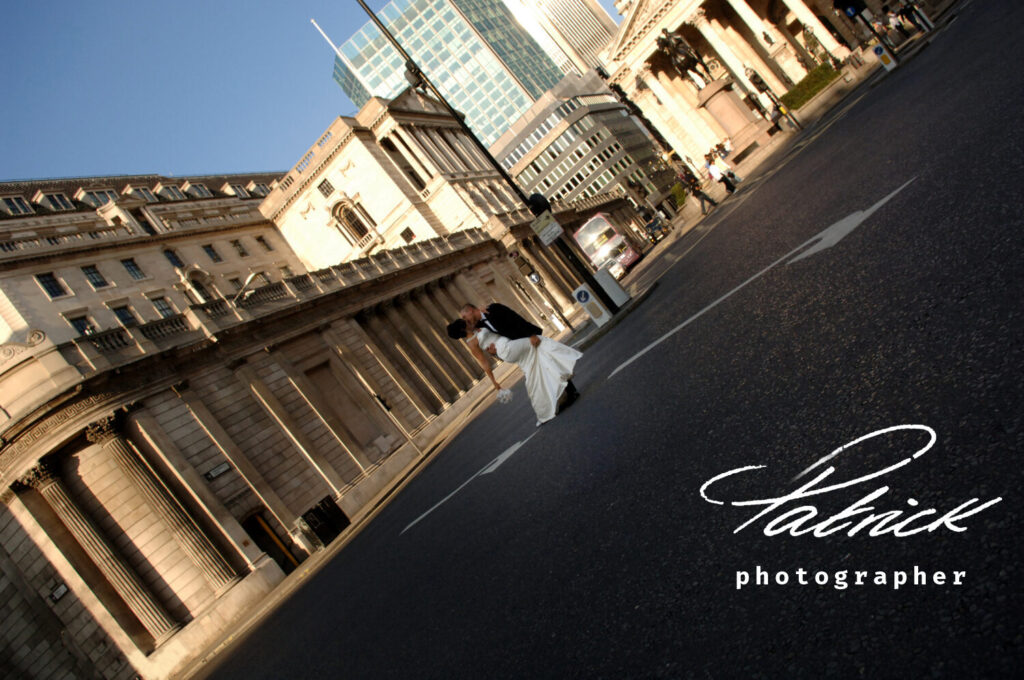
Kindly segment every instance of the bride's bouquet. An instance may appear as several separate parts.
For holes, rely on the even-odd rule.
[[[497,399],[500,403],[505,404],[510,403],[512,400],[513,394],[511,390],[507,389],[498,390]]]

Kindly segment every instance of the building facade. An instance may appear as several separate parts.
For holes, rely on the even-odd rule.
[[[557,83],[562,74],[537,43],[512,16],[507,6],[500,0],[396,0],[387,4],[378,14],[381,21],[395,36],[448,101],[465,115],[469,125],[488,145],[499,136],[509,121],[517,118],[545,91]],[[357,107],[362,108],[373,97],[392,99],[408,86],[403,60],[371,21],[337,48],[334,67],[334,79]]]
[[[10,678],[173,678],[232,630],[303,560],[363,517],[446,436],[454,422],[493,391],[468,349],[444,336],[444,327],[464,303],[500,300],[552,333],[579,282],[563,258],[536,242],[525,208],[488,216],[484,230],[464,229],[322,267],[309,267],[259,208],[306,180],[294,169],[281,178],[267,174],[177,178],[151,175],[0,183],[0,320],[0,588],[7,612],[0,636],[0,669]],[[623,197],[606,195],[555,207],[558,219],[571,230],[596,213],[629,211]],[[338,192],[357,200],[363,191],[351,176],[339,178]],[[529,262],[539,276],[527,278],[518,262]],[[512,368],[498,365],[499,380],[511,376]]]
[[[558,86],[547,93],[490,148],[492,152],[527,193],[540,193],[552,200],[571,201],[611,191],[618,187],[638,205],[657,205],[675,182],[675,174],[666,171],[642,126],[612,93],[594,70],[582,76],[567,76]]]
[[[551,316],[528,295],[503,246],[478,230],[461,231],[310,272],[256,205],[275,183],[268,175],[209,178],[120,177],[0,184],[6,212],[0,223],[0,316],[4,322],[0,356],[0,585],[6,611],[0,642],[4,677],[63,678],[171,678],[226,634],[306,557],[370,510],[378,497],[422,459],[459,414],[490,391],[479,366],[463,346],[444,337],[444,325],[466,300],[501,299],[550,330]]]
[[[259,208],[280,230],[307,268],[317,269],[380,251],[473,228],[482,228],[492,216],[520,208],[518,200],[491,164],[446,109],[429,97],[408,88],[392,100],[372,98],[354,118],[338,118],[272,190]]]
[[[515,17],[534,37],[563,73],[581,75],[602,65],[599,54],[605,50],[617,32],[617,25],[604,8],[595,0],[505,0]]]
[[[776,95],[782,95],[820,63],[828,61],[829,55],[842,60],[858,40],[849,19],[833,10],[832,3],[825,0],[676,0],[663,2],[648,0],[621,0],[615,5],[625,17],[613,42],[603,56],[612,83],[622,88],[675,150],[680,159],[701,168],[704,153],[728,138],[740,157],[756,148],[761,129],[755,108],[769,109],[772,103],[753,86],[749,74],[756,71]],[[664,31],[681,36],[705,59],[713,79],[711,83],[701,83],[678,73],[668,56],[658,48],[658,40]]]

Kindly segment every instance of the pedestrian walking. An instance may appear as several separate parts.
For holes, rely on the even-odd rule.
[[[687,173],[679,176],[685,187],[700,203],[702,215],[706,216],[709,212],[707,205],[708,203],[713,207],[717,207],[717,202],[712,199],[702,190],[700,182],[696,176],[691,173]]]
[[[713,180],[722,184],[725,188],[728,194],[732,194],[736,188],[729,176],[716,165],[713,158],[709,156],[705,167]]]

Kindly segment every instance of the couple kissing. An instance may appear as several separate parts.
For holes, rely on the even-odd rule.
[[[542,335],[542,330],[505,305],[493,302],[484,309],[467,303],[460,311],[460,318],[450,323],[446,329],[450,338],[466,341],[471,352],[488,376],[495,390],[501,392],[501,386],[495,378],[486,352],[504,361],[517,364],[524,374],[527,393],[537,418],[537,426],[550,420],[579,396],[572,382],[574,364],[583,355],[574,349]]]

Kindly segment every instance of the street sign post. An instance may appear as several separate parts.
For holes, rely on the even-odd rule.
[[[894,57],[881,43],[872,48],[873,53],[887,71],[892,71],[898,65]]]
[[[548,210],[536,217],[531,223],[531,228],[545,246],[548,246],[555,242],[564,232],[563,228],[555,219],[551,211]]]

